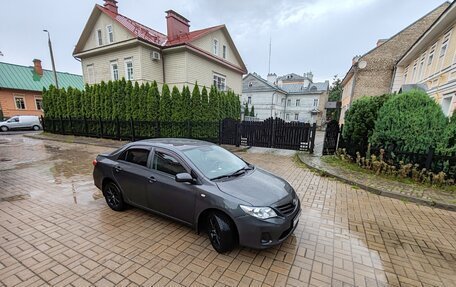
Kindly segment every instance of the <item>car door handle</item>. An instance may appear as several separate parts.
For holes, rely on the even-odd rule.
[[[150,178],[149,176],[148,182],[151,183],[155,183],[157,180],[156,181],[155,177],[151,176]]]
[[[123,170],[121,167],[117,166],[115,166],[114,169],[116,172],[119,172]]]

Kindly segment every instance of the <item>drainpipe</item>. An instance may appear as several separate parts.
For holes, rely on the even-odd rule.
[[[165,61],[164,57],[164,53],[162,49],[161,54],[162,67],[163,77],[163,86],[166,82],[165,73],[165,65],[164,61]]]

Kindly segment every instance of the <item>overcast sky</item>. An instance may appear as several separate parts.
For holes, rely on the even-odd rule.
[[[268,69],[269,42],[272,38],[272,50],[271,71],[281,75],[292,72],[302,74],[311,70],[314,74],[314,81],[332,80],[333,75],[337,74],[342,78],[350,66],[352,57],[366,52],[375,46],[377,39],[388,38],[444,2],[440,0],[286,0],[176,0],[158,1],[136,0],[118,0],[119,12],[143,24],[166,34],[165,10],[173,9],[180,13],[191,21],[191,30],[222,24],[226,25],[249,71],[254,72],[266,77]],[[50,69],[51,65],[47,42],[47,35],[41,30],[48,29],[51,33],[57,70],[82,74],[80,63],[72,57],[72,51],[95,4],[102,4],[103,0],[72,0],[24,0],[22,1],[4,1],[0,10],[0,50],[3,54],[0,61],[25,65],[31,65],[34,58],[42,59],[44,68]]]

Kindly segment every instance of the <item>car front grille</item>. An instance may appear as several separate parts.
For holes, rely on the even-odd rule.
[[[282,215],[286,216],[290,214],[294,211],[295,207],[296,206],[292,203],[294,202],[289,202],[289,203],[277,206],[276,208]]]

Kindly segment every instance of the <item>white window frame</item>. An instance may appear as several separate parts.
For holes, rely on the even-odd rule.
[[[286,104],[287,107],[291,106],[291,99],[287,99],[287,106]]]
[[[319,104],[319,99],[313,99],[313,107],[317,108]]]
[[[119,69],[118,62],[116,61],[112,61],[110,62],[111,74],[111,78],[114,82],[115,81],[120,79],[119,74]],[[114,66],[115,64],[117,67],[116,71],[117,73],[117,78],[116,80]]]
[[[413,67],[412,73],[412,77],[411,79],[413,84],[416,80],[416,77],[418,64],[418,60],[415,60]]]
[[[294,120],[297,121],[299,120],[299,113],[295,113],[294,116]]]
[[[16,110],[27,110],[27,106],[25,98],[25,95],[14,95],[14,99],[15,107]],[[24,108],[18,108],[17,101],[17,99],[22,99],[24,106]]]
[[[43,105],[43,101],[42,96],[36,96],[35,94],[34,98],[35,106],[36,110],[40,111],[44,110],[42,109]],[[38,109],[37,100],[40,100],[41,102],[41,109]]]
[[[435,43],[431,48],[427,61],[427,66],[428,66],[432,65],[434,57],[436,45]]]
[[[214,38],[212,42],[213,50],[213,54],[218,56],[219,48],[219,43],[218,39]]]
[[[285,120],[289,121],[289,113],[286,113],[285,118]]]
[[[445,115],[445,116],[449,117],[450,115],[451,110],[454,98],[454,95],[452,94],[446,94],[448,95],[443,95],[440,105],[442,110]],[[449,105],[448,106],[448,110],[446,111],[443,110],[443,106],[442,105],[444,100],[447,100],[445,99],[450,99]]]
[[[403,84],[406,84],[407,80],[408,69],[409,67],[408,65],[405,69],[403,79]]]
[[[281,105],[284,105],[285,103],[285,98],[281,98]]]
[[[222,75],[218,73],[213,73],[213,85],[220,91],[226,91],[227,89],[227,87],[226,76]],[[224,85],[220,85],[220,83],[222,84]],[[220,78],[220,82],[219,80]]]
[[[95,82],[95,72],[94,65],[92,64],[90,64],[86,66],[87,72],[87,83],[90,84],[94,84]]]
[[[222,57],[225,59],[227,59],[228,55],[228,50],[226,45],[222,45]]]
[[[296,99],[295,104],[296,107],[299,107],[300,105],[300,99]]]
[[[125,79],[130,81],[134,80],[134,72],[133,59],[131,56],[130,58],[126,58],[124,59],[125,73]],[[131,64],[131,76],[130,73],[128,65]]]
[[[420,64],[419,62],[418,75],[418,81],[424,78],[424,72],[426,68],[425,65],[426,53],[424,53],[421,57]]]
[[[111,24],[106,26],[107,36],[107,42],[110,44],[114,42],[113,27]]]
[[[96,32],[97,45],[100,46],[104,45],[103,44],[102,31],[101,29],[97,29]]]
[[[251,96],[248,96],[247,100],[247,104],[251,104]]]

